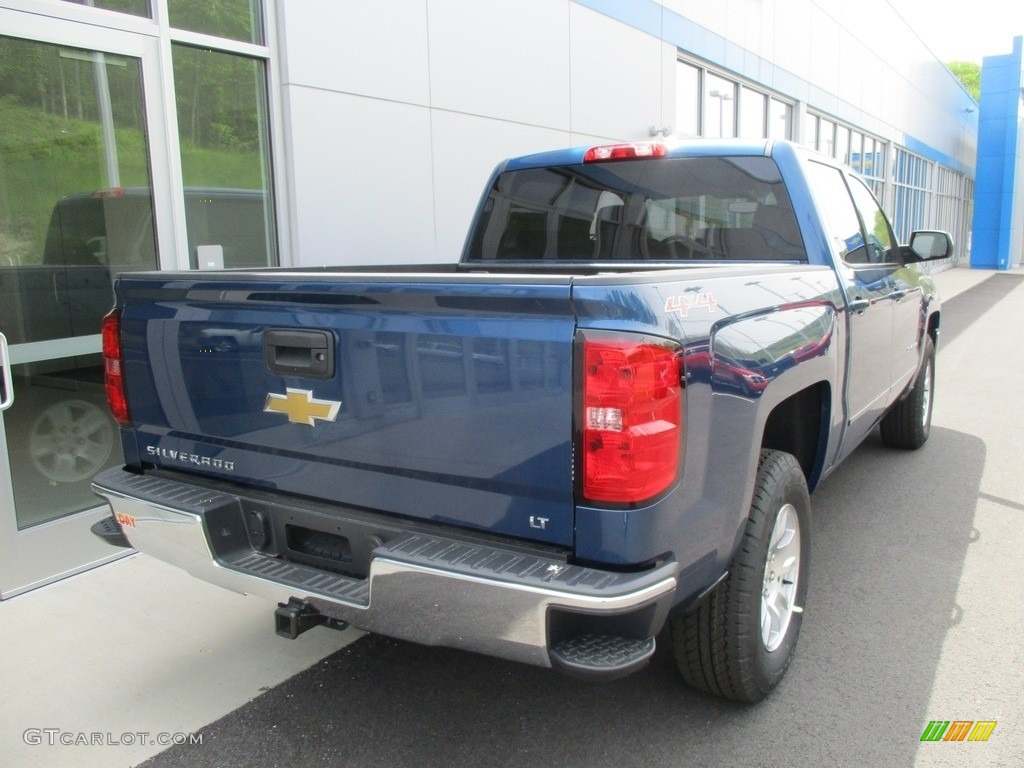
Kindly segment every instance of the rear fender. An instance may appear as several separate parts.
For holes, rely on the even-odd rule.
[[[707,399],[709,444],[704,479],[705,497],[716,501],[723,511],[722,554],[730,553],[745,519],[751,499],[759,452],[767,440],[790,453],[795,450],[811,486],[821,475],[830,451],[828,440],[833,390],[827,383],[838,379],[842,358],[836,336],[839,330],[835,306],[828,302],[807,302],[727,318],[713,327],[707,356],[709,391]],[[788,425],[781,422],[798,418],[793,409],[812,407],[816,412]],[[792,431],[811,430],[815,437],[797,440]]]

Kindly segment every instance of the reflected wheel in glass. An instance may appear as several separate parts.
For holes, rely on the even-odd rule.
[[[31,460],[38,471],[50,480],[63,483],[70,483],[88,479],[103,467],[110,455],[114,441],[114,429],[108,414],[98,406],[83,400],[67,399],[49,406],[34,420],[29,436],[29,449]]]

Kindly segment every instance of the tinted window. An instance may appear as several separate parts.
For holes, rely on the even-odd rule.
[[[510,171],[500,175],[490,193],[470,239],[469,260],[565,260],[594,261],[710,259],[805,261],[806,254],[791,203],[774,160],[762,157],[711,158],[661,158]]]
[[[214,268],[221,266],[271,266],[277,263],[275,226],[265,60],[176,43],[172,44],[183,181],[187,189],[223,191],[207,197],[186,194],[186,215],[191,267]],[[239,0],[221,3],[172,3],[172,24],[175,7],[196,10],[196,18],[208,26],[187,28],[210,32],[208,15],[244,20],[249,3]]]
[[[814,162],[808,163],[810,180],[818,198],[825,222],[840,258],[848,263],[855,264],[869,263],[858,215],[842,172],[835,168]]]
[[[867,239],[866,256],[869,263],[889,263],[898,261],[898,251],[887,218],[866,186],[858,179],[851,179],[851,191],[862,220]]]
[[[219,0],[215,2],[198,2],[194,0],[168,0],[167,5],[170,23],[172,27],[258,44],[262,42],[261,3],[254,0]]]

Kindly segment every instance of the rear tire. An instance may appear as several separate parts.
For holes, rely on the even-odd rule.
[[[903,399],[899,400],[883,418],[880,426],[881,436],[884,443],[891,447],[906,449],[918,449],[928,440],[932,412],[935,377],[935,348],[930,336],[926,336],[923,365],[911,389]]]
[[[695,609],[670,621],[669,631],[679,672],[689,686],[737,701],[753,703],[763,699],[781,680],[791,660],[799,632],[807,586],[810,539],[810,503],[805,477],[795,457],[779,451],[761,450],[753,500],[740,547],[733,560],[727,578]]]

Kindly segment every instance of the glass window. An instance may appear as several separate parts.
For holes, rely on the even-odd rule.
[[[704,126],[704,136],[711,138],[730,138],[735,137],[736,113],[736,83],[708,73],[706,77],[705,119]]]
[[[772,138],[790,140],[792,135],[793,106],[785,102],[772,98],[769,105],[769,110],[768,137]]]
[[[863,166],[863,135],[856,131],[852,131],[851,135],[849,152],[850,156],[850,160],[849,164],[852,169],[861,173]]]
[[[155,268],[157,262],[141,68],[139,59],[0,36],[0,330],[20,359],[12,367],[13,405],[3,413],[18,529],[42,523],[97,505],[89,483],[96,472],[121,461],[116,427],[106,406],[99,336],[102,318],[112,306],[111,279],[120,271]]]
[[[11,344],[98,334],[101,319],[111,306],[110,282],[118,271],[155,268],[156,260],[147,139],[143,123],[140,62],[136,59],[0,36],[0,328]]]
[[[566,167],[505,171],[495,182],[470,240],[470,260],[672,261],[685,259],[806,261],[806,255],[793,208],[775,162],[766,157],[694,158],[622,161]]]
[[[875,142],[873,138],[865,136],[863,145],[862,162],[861,172],[866,176],[875,176],[880,174],[876,173],[876,164],[877,158],[875,150]]]
[[[740,86],[739,122],[739,136],[745,138],[763,138],[767,136],[765,123],[767,95],[744,86]]]
[[[821,118],[819,121],[819,126],[817,146],[818,151],[829,156],[834,156],[835,144],[835,124],[831,121]]]
[[[803,129],[801,139],[803,145],[811,149],[817,149],[818,119],[815,115],[806,112],[803,122]]]
[[[150,5],[148,0],[65,0],[77,4],[144,17],[151,17]]]
[[[851,179],[851,190],[855,204],[862,220],[867,239],[865,257],[870,264],[898,262],[898,253],[894,247],[895,242],[891,232],[888,220],[870,191],[859,179]]]
[[[886,142],[879,141],[865,135],[864,139],[862,175],[867,179],[873,192],[877,197],[882,198],[886,168]]]
[[[685,62],[677,62],[676,109],[676,134],[685,137],[700,137],[700,117],[701,91],[700,84],[701,70]]]
[[[842,174],[839,170],[820,163],[812,162],[808,164],[810,180],[821,207],[822,213],[838,254],[841,259],[849,263],[867,263],[863,237],[856,209]]]
[[[168,10],[171,27],[250,43],[263,44],[263,38],[260,0],[168,0]]]
[[[935,196],[930,184],[933,163],[898,147],[895,156],[894,191],[894,225],[899,236],[906,240],[913,230],[927,227]]]
[[[850,130],[847,126],[837,125],[836,131],[835,158],[846,165],[850,164],[849,152],[850,134]]]
[[[269,266],[277,263],[277,254],[266,107],[265,61],[233,54],[175,44],[173,54],[178,120],[191,266],[205,268]]]

